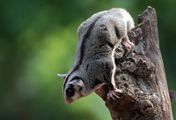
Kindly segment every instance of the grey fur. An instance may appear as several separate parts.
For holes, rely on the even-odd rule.
[[[116,69],[115,65],[113,61],[113,57],[112,52],[114,54],[116,51],[113,52],[114,46],[118,46],[122,41],[122,37],[126,37],[128,41],[127,33],[133,26],[134,28],[134,23],[132,18],[129,13],[125,10],[120,8],[116,8],[100,12],[93,15],[80,25],[78,29],[78,37],[79,37],[76,56],[73,68],[67,75],[65,78],[64,87],[63,86],[65,99],[67,99],[65,92],[71,83],[72,84],[71,81],[76,80],[77,82],[77,79],[82,80],[84,85],[83,90],[79,91],[80,92],[80,96],[76,98],[80,98],[81,96],[85,96],[96,90],[99,87],[104,84],[112,85],[112,77],[114,69]],[[72,85],[76,86],[78,86],[76,82]],[[74,99],[70,100],[71,101],[70,103],[75,100],[76,100],[74,96]]]

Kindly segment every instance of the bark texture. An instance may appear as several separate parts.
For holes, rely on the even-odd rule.
[[[135,45],[134,51],[124,53],[124,56],[119,58],[116,54],[115,61],[117,68],[114,78],[115,76],[116,87],[124,91],[120,94],[120,98],[116,100],[106,100],[106,96],[108,89],[106,85],[103,86],[95,92],[104,100],[104,101],[111,114],[113,120],[173,120],[171,105],[168,89],[164,66],[159,46],[159,42],[157,24],[157,19],[155,9],[148,7],[138,18],[138,24],[128,35],[130,39]],[[119,48],[117,54],[121,51],[124,52],[124,51]]]

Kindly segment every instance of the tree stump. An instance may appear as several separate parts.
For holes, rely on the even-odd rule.
[[[96,91],[96,92],[104,101],[111,114],[113,120],[173,120],[173,117],[171,107],[171,103],[169,95],[167,83],[164,66],[159,46],[159,42],[157,24],[157,20],[156,13],[154,8],[148,7],[138,18],[138,24],[128,35],[130,39],[135,45],[135,47],[133,51],[129,53],[125,53],[125,57],[120,58],[116,57],[115,59],[116,65],[118,68],[115,73],[116,87],[123,90],[121,94],[119,99],[115,100],[107,100],[106,95],[108,91],[106,84]]]

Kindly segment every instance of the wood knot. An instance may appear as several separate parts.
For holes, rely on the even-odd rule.
[[[115,46],[114,49],[114,54],[113,52],[114,56],[113,54],[115,60],[116,59],[122,58],[125,52],[121,44],[119,44]]]
[[[149,60],[139,59],[138,64],[135,66],[139,69],[136,69],[134,73],[137,75],[139,75],[141,77],[149,77],[154,71],[154,66]]]
[[[142,29],[141,28],[137,28],[135,29],[131,29],[133,30],[129,32],[128,35],[134,44],[137,45],[138,44],[141,39],[142,41]]]
[[[151,101],[149,100],[146,100],[142,101],[142,102],[140,111],[145,115],[147,116],[153,114],[154,112],[154,107]]]

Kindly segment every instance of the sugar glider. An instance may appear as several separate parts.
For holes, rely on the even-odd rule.
[[[74,64],[72,69],[65,75],[61,74],[57,75],[64,78],[64,82],[63,89],[65,101],[68,103],[71,103],[81,97],[86,96],[93,92],[101,86],[105,84],[109,87],[109,92],[107,95],[107,99],[112,98],[118,98],[117,92],[121,92],[120,90],[116,89],[115,84],[113,77],[114,72],[116,68],[114,64],[113,57],[115,47],[119,44],[123,44],[127,50],[131,50],[131,48],[135,45],[128,40],[127,32],[129,31],[134,27],[134,23],[133,19],[129,13],[125,9],[119,8],[115,8],[105,11],[99,12],[93,15],[81,24],[78,29],[78,43],[76,55]]]

